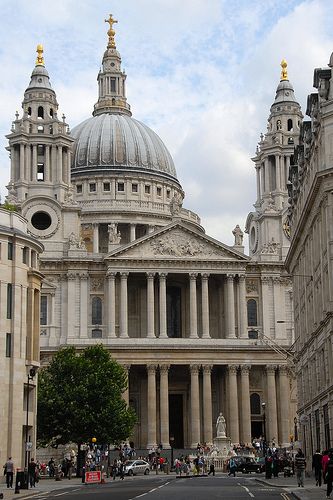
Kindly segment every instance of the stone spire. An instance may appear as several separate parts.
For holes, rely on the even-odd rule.
[[[246,226],[246,232],[250,234],[250,256],[260,260],[284,260],[289,247],[289,233],[286,226],[288,203],[288,194],[287,185],[290,167],[293,163],[294,148],[298,141],[303,116],[292,85],[288,78],[287,63],[284,58],[281,63],[282,70],[274,101],[271,106],[265,135],[261,134],[259,143],[256,150],[256,155],[252,159],[255,164],[257,176],[257,200],[254,206],[256,211],[249,214]]]
[[[117,22],[110,13],[109,19],[105,20],[110,26],[108,33],[108,41],[107,48],[103,55],[102,66],[97,78],[99,95],[98,100],[94,107],[93,115],[95,116],[105,113],[121,113],[131,116],[130,106],[127,102],[125,88],[126,74],[121,68],[121,57],[119,52],[117,51],[115,41],[115,31],[112,26]]]

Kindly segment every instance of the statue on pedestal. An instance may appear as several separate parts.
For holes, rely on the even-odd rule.
[[[217,437],[226,437],[226,422],[224,416],[220,413],[217,419],[216,426]]]

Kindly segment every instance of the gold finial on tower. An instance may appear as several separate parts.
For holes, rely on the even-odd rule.
[[[283,59],[280,64],[282,69],[281,72],[281,81],[284,80],[288,80],[287,63],[288,62],[284,59]]]
[[[43,46],[42,44],[38,44],[37,46],[37,50],[36,51],[38,55],[37,56],[36,61],[36,65],[40,65],[45,66],[43,54]]]
[[[109,40],[107,47],[110,48],[114,48],[116,47],[114,38],[115,34],[115,30],[113,28],[113,24],[118,23],[118,21],[113,18],[112,14],[110,14],[109,17],[109,19],[105,19],[105,22],[109,23],[110,27],[107,33],[108,34]]]

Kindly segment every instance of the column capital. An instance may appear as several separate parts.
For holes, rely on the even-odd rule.
[[[236,374],[237,373],[238,365],[236,365],[230,364],[232,365],[228,365],[228,372],[234,374]]]
[[[164,365],[159,365],[160,374],[161,373],[165,373],[163,374],[167,373],[166,374],[169,372],[170,366],[171,365],[166,364],[162,364]]]
[[[239,277],[239,281],[241,282],[245,282],[246,278],[246,275],[244,274],[239,274],[238,277]]]
[[[193,273],[189,273],[190,280],[196,280],[198,275],[198,273],[192,272]]]
[[[235,275],[233,274],[228,274],[227,273],[226,278],[228,282],[233,282],[234,280]]]
[[[274,375],[277,369],[277,365],[266,365],[266,370],[267,374],[272,375]]]
[[[158,272],[159,279],[162,280],[166,280],[167,276],[167,273],[160,272],[159,274]]]
[[[116,278],[116,275],[117,273],[113,271],[109,270],[108,270],[106,274],[106,278],[108,279],[112,279],[111,280]]]
[[[251,369],[251,365],[247,364],[243,364],[245,365],[240,365],[240,369],[242,374],[245,374],[243,375],[249,374],[249,373]]]
[[[148,280],[153,280],[155,277],[155,272],[148,272],[147,271],[146,276]]]
[[[121,272],[120,275],[122,280],[127,280],[128,276],[129,276],[129,272],[125,271],[127,272]]]
[[[73,271],[69,271],[68,273],[67,271],[67,280],[70,281],[76,280],[77,276],[77,273]]]
[[[207,281],[210,275],[209,273],[201,273],[201,280],[203,281]]]
[[[271,277],[265,276],[261,276],[261,279],[260,277],[262,284],[268,285],[270,283],[271,279]]]
[[[208,364],[206,365],[202,365],[203,373],[206,374],[211,374],[212,368],[213,370],[213,366],[212,364]]]
[[[148,374],[151,373],[151,374],[155,374],[158,367],[158,365],[150,364],[146,366],[146,367]]]
[[[201,365],[197,364],[194,364],[189,366],[191,374],[199,374],[199,372]]]
[[[284,365],[285,366],[279,366],[279,373],[282,375],[287,375],[287,376],[289,375],[289,371],[288,366]]]
[[[79,277],[82,281],[87,280],[88,280],[89,276],[89,273],[87,272],[81,272],[80,274],[79,272]]]

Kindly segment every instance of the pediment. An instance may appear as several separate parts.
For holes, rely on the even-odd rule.
[[[247,257],[228,246],[202,233],[195,231],[180,223],[170,225],[125,246],[121,247],[109,254],[107,258],[138,259],[155,259],[162,260],[179,259],[197,260],[248,261]]]

